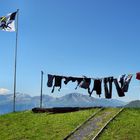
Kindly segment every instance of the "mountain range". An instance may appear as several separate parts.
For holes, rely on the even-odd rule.
[[[140,108],[140,100],[134,100],[136,101],[132,101],[126,105],[125,106],[125,107],[130,108]]]
[[[118,107],[126,105],[126,103],[118,100],[113,99],[109,99],[99,98],[98,99],[93,97],[89,97],[88,95],[84,95],[77,93],[71,93],[64,96],[57,98],[47,95],[43,95],[43,107],[51,108],[54,107]],[[40,97],[41,96],[35,96],[33,97],[27,94],[19,93],[17,93],[16,96],[16,109],[17,111],[28,110],[32,109],[34,107],[39,107]],[[0,114],[2,114],[12,112],[13,106],[13,94],[6,94],[4,95],[0,95]]]

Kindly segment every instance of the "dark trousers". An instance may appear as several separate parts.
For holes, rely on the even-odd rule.
[[[105,98],[109,98],[108,99],[112,98],[112,87],[113,77],[107,77],[109,78],[104,78],[104,86],[105,94]],[[109,87],[108,85],[109,83]]]
[[[117,79],[114,79],[114,83],[116,87],[117,92],[119,97],[121,97],[125,96],[124,92],[121,87],[120,87]]]

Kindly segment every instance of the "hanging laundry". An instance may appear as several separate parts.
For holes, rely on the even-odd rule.
[[[120,76],[119,76],[118,80],[121,85],[121,89],[123,87],[125,79],[124,79],[126,75],[125,74]]]
[[[88,93],[90,94],[90,88],[91,78],[87,78],[85,76],[79,85],[79,87],[86,89],[88,89]],[[80,82],[80,81],[79,80],[79,82]]]
[[[83,80],[83,78],[76,78],[77,84],[76,89],[75,87],[75,91]]]
[[[65,84],[69,84],[67,83],[71,81],[74,82],[78,79],[74,77],[63,77],[65,78],[64,83]]]
[[[121,97],[125,96],[124,91],[123,91],[121,86],[120,88],[118,81],[116,77],[114,80],[114,84],[115,84],[117,92],[119,97]]]
[[[91,81],[91,79],[89,78],[83,78],[82,82],[79,84],[79,87],[86,89],[88,89],[90,85]]]
[[[136,79],[139,80],[140,80],[140,72],[136,73]]]
[[[54,75],[48,74],[48,80],[47,85],[48,87],[52,87],[53,83]]]
[[[125,96],[125,92],[127,92],[133,75],[131,74],[130,74],[126,76],[125,74],[120,76],[117,80],[117,78],[114,79],[113,77],[107,77],[102,80],[102,79],[94,79],[94,84],[92,89],[90,92],[90,88],[91,80],[93,78],[88,78],[85,76],[80,78],[78,77],[69,77],[54,75],[48,74],[48,78],[47,85],[48,87],[52,87],[53,86],[52,92],[54,92],[55,87],[59,87],[58,91],[60,91],[62,83],[62,79],[64,78],[64,84],[68,84],[70,81],[75,82],[77,82],[77,85],[75,89],[77,89],[77,87],[84,88],[82,89],[87,89],[90,96],[94,92],[92,91],[96,91],[96,94],[100,96],[102,92],[102,82],[103,80],[104,84],[105,98],[109,98],[108,99],[112,98],[112,86],[113,80],[116,87],[117,93],[118,91],[118,96],[121,97]],[[136,79],[140,80],[140,72],[139,72],[137,73],[136,74]]]
[[[101,93],[101,89],[102,79],[95,79],[94,81],[94,85],[93,90],[96,91],[96,94],[99,95],[100,98]],[[91,93],[92,95],[92,92]]]
[[[122,89],[124,92],[128,92],[129,85],[133,75],[132,74],[130,74],[127,76],[126,77],[124,81],[124,84],[122,88]]]
[[[118,81],[117,79],[114,79],[114,83],[116,87],[117,93],[118,91],[118,96],[121,97],[125,96],[125,94],[123,93],[128,92],[129,85],[132,78],[132,74],[127,75],[129,76],[122,75],[121,77],[121,81],[119,77]],[[119,84],[120,82],[121,86]]]
[[[77,82],[77,85],[75,89],[77,89],[79,85],[83,80],[83,78],[73,77],[63,77],[65,78],[64,83],[64,84],[68,84],[68,82],[72,81],[73,82]]]
[[[108,99],[112,98],[112,87],[113,77],[107,77],[109,78],[104,78],[104,86],[105,94],[105,98],[109,98]]]
[[[60,91],[63,77],[61,76],[54,76],[55,81],[52,91],[53,94],[55,87],[59,87],[58,91]]]

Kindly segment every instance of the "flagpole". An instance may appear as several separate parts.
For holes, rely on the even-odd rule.
[[[13,104],[13,111],[14,113],[16,109],[15,108],[16,94],[16,82],[17,68],[17,54],[18,40],[18,19],[19,9],[17,9],[17,14],[16,27],[16,38],[15,51],[15,56],[14,69],[14,91]]]

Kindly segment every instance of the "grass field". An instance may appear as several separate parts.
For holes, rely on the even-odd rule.
[[[107,129],[103,132],[99,138],[99,140],[140,140],[140,109],[124,109],[124,111],[110,123],[107,127]]]
[[[99,109],[89,109],[91,110],[87,110],[69,113],[55,114],[50,114],[46,113],[42,114],[35,114],[30,111],[14,113],[4,115],[0,116],[0,140],[60,140],[62,139],[68,134],[76,127],[80,124],[82,123],[95,112]]]
[[[99,109],[89,109],[91,110],[86,110],[69,113],[55,114],[44,113],[40,114],[36,114],[29,111],[13,113],[0,116],[0,140],[61,140],[73,130],[80,124],[81,124],[94,113]],[[140,109],[124,109],[107,127],[103,132],[98,139],[101,140],[139,140],[140,138]],[[116,109],[104,109],[106,110],[110,110],[115,113]],[[101,113],[100,111],[96,116],[98,117]],[[99,124],[100,127],[104,124]],[[103,122],[105,121],[107,120],[103,120]]]

